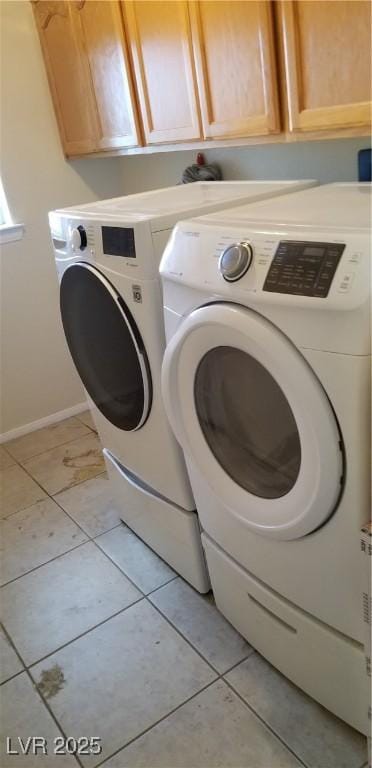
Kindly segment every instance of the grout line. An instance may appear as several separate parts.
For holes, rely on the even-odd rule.
[[[60,503],[55,500],[55,498],[47,494],[48,498],[55,502],[58,507],[66,516],[80,531],[84,535],[85,540],[76,545],[71,547],[38,565],[31,568],[25,572],[2,584],[0,584],[0,589],[7,586],[12,583],[35,571],[69,553],[90,542],[94,543],[94,537],[91,537],[79,523],[62,507]],[[17,513],[29,509],[40,502],[35,502],[35,504],[13,513],[8,518],[4,518],[0,523],[4,522]],[[100,536],[122,525],[121,521],[120,523],[97,535]],[[101,548],[99,548],[101,553],[106,554]],[[45,501],[48,499],[43,499],[39,501]]]
[[[1,623],[1,626],[9,643],[17,655],[24,668],[19,674],[25,673],[31,682],[32,688],[41,701],[64,738],[67,739],[68,737],[48,703],[38,688],[23,659],[6,628]],[[85,768],[77,755],[72,755],[76,760],[80,768]],[[4,683],[8,681],[4,681]]]
[[[177,711],[213,685],[217,682],[219,678],[208,683],[195,693],[175,707],[169,712],[151,725],[146,728],[115,751],[106,757],[100,763],[96,764],[95,768],[99,768],[103,765],[110,759],[132,744],[165,720],[167,719]]]
[[[92,542],[96,547],[101,554],[104,554],[107,558],[116,568],[121,574],[126,577],[131,584],[133,586],[142,594],[142,598],[146,598],[146,593],[134,582],[132,578],[128,576],[113,558],[99,546],[95,539],[91,539]]]
[[[132,602],[96,624],[90,627],[75,637],[72,638],[44,656],[43,656],[36,660],[31,662],[25,669],[30,670],[38,664],[43,662],[54,655],[81,638],[105,624],[112,619],[116,617],[128,609],[142,601],[144,598],[142,596]]]
[[[9,677],[3,680],[0,684],[0,691],[2,686],[14,679],[18,676],[27,671],[26,668],[22,668],[17,672],[13,674]]]
[[[101,537],[102,537],[106,534],[119,527],[126,526],[122,522],[121,520],[119,523],[117,523],[111,527],[93,536],[89,536],[91,541],[97,541],[95,540]]]
[[[88,480],[86,480],[75,485],[71,486],[63,491],[57,492],[54,496],[49,494],[48,495],[76,526],[87,536],[90,541],[93,541],[94,539],[82,526],[79,522],[75,520],[69,512],[65,509],[57,498],[59,494],[69,490],[77,487]],[[105,474],[105,471],[87,479],[92,480],[101,477]],[[101,533],[97,535],[102,535]]]
[[[51,563],[63,557],[69,553],[74,551],[90,542],[87,538],[86,540],[76,545],[40,564],[31,568],[27,571],[0,585],[0,589],[2,589],[13,583],[34,572],[42,568],[46,565]]]
[[[121,574],[125,576],[128,580],[141,594],[143,598],[147,598],[151,594],[177,578],[181,578],[177,575],[176,575],[163,584],[148,593],[143,590],[124,570],[102,547],[97,543],[96,539],[100,536],[105,534],[101,534],[95,538],[90,540],[94,544],[95,544],[99,551],[106,556],[109,561],[118,569]],[[124,527],[128,527],[122,521],[119,525],[124,525]],[[116,526],[113,528],[120,527]],[[141,539],[138,540],[142,541]]]
[[[12,512],[6,516],[1,518],[0,520],[0,524],[1,524],[7,521],[17,514],[21,512],[24,512],[39,503],[45,501],[49,498],[50,498],[46,491],[43,490],[39,484],[37,484],[44,494],[44,496],[38,499],[32,504],[27,504],[27,506],[26,507],[22,507]],[[31,477],[30,474],[29,477]],[[15,465],[18,466],[20,465]]]
[[[127,525],[121,517],[119,517],[119,522],[117,523],[113,526],[114,528],[117,527],[122,526],[122,528],[130,530]],[[105,535],[108,531],[107,532],[106,530],[101,532],[96,534],[97,535],[92,536],[92,539],[97,539]]]
[[[234,670],[249,658],[255,653],[256,653],[255,649],[251,646],[250,649],[247,654],[247,655],[233,665],[229,668],[221,673],[221,676],[224,676],[228,674]]]
[[[169,620],[167,616],[160,611],[157,606],[147,599],[147,595],[136,584],[131,578],[127,576],[112,558],[101,550],[93,538],[88,541],[83,542],[73,549],[79,548],[90,542],[96,546],[99,552],[106,555],[107,559],[117,568],[121,574],[125,576],[141,595],[139,598],[100,622],[99,622],[80,634],[63,644],[44,656],[28,665],[28,669],[38,664],[95,629],[121,613],[128,608],[144,599],[148,602],[192,649],[210,668],[220,678],[220,673],[213,666],[176,626]],[[52,559],[54,560],[59,559],[68,553],[64,553]],[[43,567],[42,564],[33,570],[37,570]],[[12,581],[22,578],[21,575]],[[179,577],[175,576],[171,581]]]
[[[9,450],[5,448],[5,444],[0,444],[2,449],[7,457],[12,460],[13,463],[7,466],[5,466],[0,469],[0,473],[1,472],[11,468],[13,466],[17,464],[17,461],[9,451]]]
[[[85,479],[65,488],[56,491],[54,495],[45,489],[40,482],[31,473],[26,466],[21,464],[18,461],[17,463],[20,467],[46,495],[54,500],[54,496],[71,489],[76,487],[87,481],[100,476],[106,473],[106,470],[97,473],[97,474]],[[43,453],[47,453],[50,451],[46,451]],[[69,442],[75,442],[74,440]],[[79,439],[84,439],[82,438],[76,438]],[[56,447],[61,447],[60,445]],[[31,504],[27,506],[32,506]],[[21,511],[20,509],[16,511]]]
[[[86,422],[81,418],[82,414],[86,413],[90,414],[94,424],[91,408],[88,406],[86,410],[74,415],[73,419],[74,418],[76,418],[84,424],[84,425],[89,426],[89,428],[97,433],[97,431],[96,427],[92,427],[88,425],[86,425]]]
[[[111,758],[120,752],[162,722],[167,719],[175,712],[217,682],[222,681],[235,693],[245,706],[284,746],[288,750],[299,760],[301,765],[307,768],[307,766],[271,727],[245,700],[223,676],[229,672],[220,673],[216,670],[213,667],[164,615],[150,601],[146,601],[161,614],[167,622],[182,638],[201,658],[217,675],[213,680],[175,707],[161,718],[153,723],[99,763],[94,768],[98,768]],[[92,631],[102,625],[106,623],[116,616],[124,612],[129,608],[144,599],[147,600],[144,594],[140,599],[109,617],[72,640],[56,649],[51,653],[28,666],[26,665],[5,629],[5,633],[24,667],[24,670],[30,678],[33,686],[37,691],[43,702],[55,721],[63,736],[66,738],[63,729],[39,690],[37,684],[32,675],[32,669],[35,666]],[[75,756],[80,766],[81,764],[77,757]],[[242,662],[238,662],[236,667]]]
[[[81,435],[73,438],[69,440],[66,440],[50,448],[44,449],[23,459],[16,458],[10,451],[8,447],[7,451],[15,461],[23,468],[23,462],[27,462],[33,460],[33,459],[69,444],[69,443],[73,443],[80,439],[83,439],[90,436],[92,434],[98,434],[89,427],[80,422],[79,427],[85,427],[88,431],[85,435]],[[35,433],[26,433],[23,437]],[[23,438],[14,438],[16,441]],[[77,418],[75,417],[68,417],[71,418]],[[60,421],[55,424],[61,423]],[[55,426],[54,424],[49,426]]]
[[[160,589],[167,584],[180,577],[176,574],[169,579],[165,582],[149,592],[145,592],[128,574],[111,556],[111,555],[102,548],[96,540],[105,534],[103,533],[92,539],[91,538],[92,543],[95,543],[101,553],[105,554],[109,561],[118,568],[122,575],[126,577],[136,589],[140,591],[144,597],[147,597],[153,593]],[[121,525],[124,525],[124,527],[128,527],[124,523],[120,523],[118,526],[114,526],[110,531]],[[146,546],[145,542],[138,537],[139,542],[140,541]]]
[[[87,538],[85,541],[8,582],[4,586],[11,583],[78,548],[91,541],[98,549],[140,593],[141,597],[57,648],[45,656],[27,666],[4,626],[4,633],[24,668],[1,684],[8,682],[24,672],[28,675],[32,685],[62,734],[66,738],[64,731],[47,702],[39,690],[30,670],[34,667],[119,615],[123,613],[129,608],[145,599],[177,633],[213,672],[217,676],[206,685],[198,691],[151,725],[95,766],[97,768],[154,728],[160,723],[167,719],[175,712],[215,683],[221,680],[234,692],[244,705],[283,746],[306,768],[306,765],[293,750],[235,689],[224,676],[228,674],[253,654],[254,649],[230,668],[222,673],[218,671],[160,609],[148,597],[176,579],[180,578],[177,574],[149,593],[145,593],[127,574],[99,545],[95,539],[122,525],[120,523],[94,537],[90,536],[84,528],[69,514],[55,498],[58,494],[70,488],[59,491],[53,496],[47,492],[22,463],[15,458],[4,446],[6,450],[15,462],[15,466],[20,466],[41,489],[45,493],[47,498],[51,498],[57,505]],[[67,445],[92,434],[99,435],[91,428],[83,422],[79,422],[89,430],[87,434],[61,444],[57,448]],[[24,461],[29,461],[36,457],[55,449],[52,448],[35,455]],[[74,755],[78,764],[83,768],[82,764],[78,757]],[[103,472],[93,476],[89,480],[106,473]],[[87,481],[85,480],[70,487],[75,487]],[[10,514],[7,519],[23,509]],[[363,763],[362,768],[367,764]]]
[[[167,581],[152,590],[146,594],[146,597],[150,597],[150,596],[177,579],[182,578],[177,573]]]
[[[210,668],[216,675],[216,679],[222,676],[220,672],[213,666],[211,662],[206,659],[203,655],[189,640],[181,631],[161,610],[146,597],[148,602],[167,622],[177,633],[192,649]]]
[[[33,481],[43,492],[46,495],[33,504],[25,507],[12,513],[8,517],[3,519],[7,520],[15,514],[29,508],[40,501],[44,501],[48,498],[55,502],[60,509],[66,514],[89,539],[92,539],[75,519],[68,513],[56,499],[56,496],[61,493],[81,485],[89,480],[92,480],[96,478],[101,477],[106,474],[105,470],[93,476],[62,490],[57,492],[54,496],[45,489],[44,488],[39,481],[35,479],[27,469],[21,465],[19,465],[25,472]]]
[[[55,557],[47,562],[51,562],[80,547],[90,542],[96,546],[100,553],[105,555],[107,558],[132,585],[141,593],[142,597],[132,603],[132,605],[144,598],[146,599],[166,585],[181,577],[177,574],[163,584],[148,593],[144,592],[138,585],[115,561],[111,556],[100,547],[96,540],[99,536],[103,536],[103,533],[94,538],[89,537],[85,530],[72,518],[61,505],[56,502],[65,513],[80,529],[89,538],[72,549]],[[192,649],[210,668],[218,677],[230,670],[220,673],[208,660],[189,640],[169,618],[154,604],[148,599],[149,603],[162,617]],[[33,663],[29,666],[39,663],[45,658],[60,650],[81,637],[120,613],[130,606],[126,606],[126,608],[122,609],[114,614],[110,617],[95,625],[85,632],[68,642],[59,647],[46,656]],[[48,563],[44,563],[28,572],[29,573],[42,567]],[[125,524],[121,522],[110,530]],[[12,581],[15,581],[27,574],[23,574]],[[250,654],[248,656],[240,660],[238,664],[245,660]]]
[[[13,649],[18,659],[22,665],[22,669],[16,673],[6,680],[5,680],[0,684],[2,685],[10,680],[20,674],[25,670],[25,666],[22,658],[10,635],[6,629],[4,624],[0,621],[0,627],[11,648]]]
[[[308,766],[298,755],[283,739],[273,728],[244,698],[234,687],[231,683],[222,676],[221,678],[226,684],[238,697],[242,702],[251,712],[264,726],[290,753],[299,761],[300,765],[306,768],[311,768],[311,766]]]
[[[73,484],[65,487],[57,491],[53,494],[48,491],[44,489],[47,494],[55,501],[57,501],[55,497],[59,495],[75,488],[98,477],[101,477],[106,474],[106,469],[102,471],[83,480]],[[39,482],[31,475],[30,475],[37,484]]]
[[[146,594],[120,567],[106,552],[105,555],[116,567],[131,583],[142,595],[147,601],[163,618],[192,649],[210,668],[216,675],[220,676],[220,673],[214,667],[177,627],[170,620],[159,608],[148,599],[152,592]],[[92,540],[99,550],[102,551],[96,541]],[[176,576],[169,581],[172,581],[176,578],[181,578]],[[154,592],[158,590],[153,590]],[[160,587],[156,589],[162,588]]]

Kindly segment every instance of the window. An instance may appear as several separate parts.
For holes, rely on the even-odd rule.
[[[22,238],[24,231],[24,226],[21,224],[15,224],[11,216],[5,195],[2,183],[0,178],[0,244],[10,242],[14,240],[18,240]]]
[[[5,225],[12,225],[12,221],[6,199],[2,183],[0,178],[0,226]]]

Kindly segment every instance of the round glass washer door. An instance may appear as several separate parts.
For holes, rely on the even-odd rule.
[[[75,365],[86,390],[102,414],[115,426],[126,431],[134,431],[143,426],[150,412],[152,397],[152,385],[149,365],[143,341],[134,319],[124,301],[114,287],[99,270],[87,263],[79,262],[68,267],[63,274],[60,289],[60,304],[62,321],[67,342]]]
[[[249,528],[258,533],[280,539],[295,539],[314,531],[331,516],[337,505],[341,493],[344,468],[339,429],[328,397],[309,364],[288,338],[266,319],[251,310],[236,305],[220,303],[199,308],[188,316],[169,343],[164,358],[162,376],[163,398],[172,427],[188,458],[199,474],[231,514],[239,516]]]

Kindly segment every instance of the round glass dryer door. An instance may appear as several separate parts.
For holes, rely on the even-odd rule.
[[[122,298],[99,270],[83,261],[67,268],[63,275],[60,288],[60,302],[62,321],[68,345],[76,367],[84,386],[97,407],[112,424],[125,431],[134,431],[143,426],[150,412],[152,396],[151,374],[143,341],[134,319]]]
[[[295,539],[310,533],[324,523],[335,511],[342,490],[343,466],[342,442],[334,412],[320,381],[298,349],[270,322],[251,310],[235,305],[220,303],[199,308],[188,316],[169,343],[164,358],[162,376],[163,395],[167,412],[174,431],[192,465],[231,514],[236,515],[251,529],[258,533],[280,539]]]
[[[233,347],[217,346],[205,354],[196,371],[194,389],[196,409],[201,428],[211,451],[226,473],[242,488],[259,498],[274,499],[286,495],[295,485],[301,465],[301,446],[299,433],[293,413],[283,392],[271,374],[251,355]]]

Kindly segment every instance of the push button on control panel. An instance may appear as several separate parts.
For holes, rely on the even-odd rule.
[[[295,241],[280,241],[263,286],[263,290],[279,293],[293,294],[323,298],[328,295],[338,263],[345,248],[345,244]]]
[[[350,256],[349,261],[351,263],[356,264],[360,263],[362,255],[360,252],[355,252]]]
[[[354,273],[352,272],[348,272],[343,275],[341,282],[338,288],[338,292],[345,293],[349,291],[351,287],[354,277]]]

